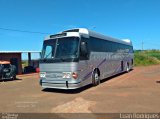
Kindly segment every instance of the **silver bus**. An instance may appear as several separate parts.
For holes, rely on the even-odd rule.
[[[95,86],[100,84],[100,80],[104,79],[123,72],[129,72],[133,67],[133,58],[134,60],[133,47],[131,41],[127,40],[120,40],[94,32],[84,28],[77,29],[73,29],[61,32],[61,33],[48,36],[44,41],[41,55],[40,64],[40,85],[44,88],[70,89],[76,89],[85,86],[89,84],[93,84]]]

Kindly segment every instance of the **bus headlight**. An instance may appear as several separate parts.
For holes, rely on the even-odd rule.
[[[41,72],[40,74],[40,78],[45,78],[46,77],[46,73],[45,72]]]
[[[63,77],[61,78],[68,78],[66,79],[71,78],[71,72],[63,72]]]

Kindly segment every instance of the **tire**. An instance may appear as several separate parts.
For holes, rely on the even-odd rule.
[[[16,67],[13,65],[11,65],[9,69],[8,68],[9,72],[5,73],[6,78],[11,79],[11,80],[15,79],[16,75]]]
[[[0,66],[0,74],[2,74],[3,70],[3,68],[1,64]]]
[[[11,73],[10,71],[11,75],[11,76],[13,80],[16,79],[16,66],[12,65],[11,66]]]
[[[1,64],[0,66],[0,80],[2,80],[1,77],[2,79],[3,72],[3,68]]]
[[[93,86],[96,86],[100,84],[100,77],[97,70],[96,69],[93,73],[92,78],[92,82]]]

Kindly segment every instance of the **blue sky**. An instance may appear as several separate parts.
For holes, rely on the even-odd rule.
[[[144,49],[160,49],[160,4],[160,0],[0,0],[0,28],[23,30],[37,32],[52,33],[56,33],[68,29],[78,27],[83,27],[88,28],[106,35],[121,39],[130,39],[133,41],[134,49],[141,49],[143,40],[144,44]],[[42,46],[43,39],[48,34],[38,34],[21,32],[9,31],[4,30],[0,29],[0,51],[18,51],[16,50],[25,51],[31,50],[36,51],[40,51]]]

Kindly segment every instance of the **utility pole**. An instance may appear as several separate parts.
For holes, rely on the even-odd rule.
[[[142,40],[142,52],[144,49],[143,48],[144,42]]]

